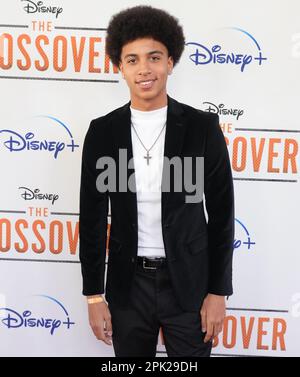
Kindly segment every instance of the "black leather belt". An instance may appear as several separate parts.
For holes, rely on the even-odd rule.
[[[143,267],[144,269],[152,271],[156,270],[157,268],[164,267],[167,265],[165,257],[155,257],[151,258],[139,256],[137,258],[137,264]]]

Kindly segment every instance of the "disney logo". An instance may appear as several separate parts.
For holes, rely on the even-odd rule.
[[[27,3],[24,7],[23,9],[29,14],[38,13],[51,13],[56,15],[56,19],[63,11],[63,9],[62,7],[52,6],[47,6],[43,5],[43,1],[39,1],[35,3],[34,1],[28,0],[21,0],[23,3],[24,1]]]
[[[2,324],[9,329],[16,328],[42,328],[49,329],[51,335],[53,335],[56,330],[62,326],[64,326],[68,329],[70,329],[71,325],[75,325],[75,322],[71,321],[67,311],[60,302],[53,298],[49,296],[41,295],[40,297],[46,298],[54,302],[60,306],[63,310],[66,316],[65,320],[54,318],[33,316],[31,310],[26,310],[19,314],[17,311],[10,308],[0,308],[0,312],[2,312],[0,316]]]
[[[244,224],[240,221],[237,219],[234,220],[238,223],[239,226],[235,228],[238,230],[239,230],[240,236],[240,238],[234,239],[234,249],[237,249],[245,245],[247,248],[247,250],[251,250],[249,249],[253,248],[251,247],[257,243],[253,241],[248,230]]]
[[[208,107],[205,111],[216,113],[220,115],[230,115],[235,116],[237,120],[244,114],[244,110],[236,109],[225,108],[225,105],[223,104],[216,105],[210,102],[203,102],[203,104],[207,104],[208,106]]]
[[[251,40],[251,44],[253,41],[258,51],[254,56],[252,53],[247,54],[230,52],[223,52],[222,46],[218,44],[213,45],[212,47],[208,47],[202,44],[195,42],[190,42],[186,43],[186,45],[195,47],[195,52],[188,57],[197,65],[204,65],[212,63],[215,64],[231,64],[236,65],[240,67],[241,72],[244,72],[245,68],[251,63],[258,62],[258,65],[262,65],[263,60],[264,61],[268,59],[262,56],[262,52],[260,46],[256,40],[251,34],[246,31],[239,28],[231,27],[230,29],[240,32],[247,36]]]
[[[25,150],[40,151],[44,150],[49,152],[53,152],[55,160],[57,158],[58,154],[66,148],[70,148],[73,153],[75,148],[80,146],[75,144],[73,139],[71,139],[71,143],[66,145],[64,142],[49,140],[40,140],[34,139],[35,135],[31,132],[29,132],[24,136],[14,131],[6,129],[7,130],[0,130],[0,135],[1,133],[7,137],[6,141],[2,144],[11,152],[19,152]]]
[[[22,198],[26,200],[35,200],[33,199],[40,200],[50,200],[52,201],[52,205],[59,197],[59,195],[53,194],[42,194],[39,189],[34,189],[33,191],[28,188],[24,187],[19,187],[19,189],[24,189],[24,191],[21,195]]]

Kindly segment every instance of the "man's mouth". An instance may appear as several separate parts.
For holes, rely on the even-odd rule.
[[[137,82],[137,83],[139,86],[140,87],[144,89],[148,89],[152,88],[153,85],[155,80],[153,79],[151,80],[142,80]]]

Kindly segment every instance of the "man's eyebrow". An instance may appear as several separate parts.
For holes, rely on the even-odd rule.
[[[158,54],[164,55],[163,54],[163,52],[159,50],[153,50],[155,51],[151,51],[147,53],[147,55]],[[136,57],[139,55],[132,53],[128,54],[123,58],[125,59],[129,57]]]

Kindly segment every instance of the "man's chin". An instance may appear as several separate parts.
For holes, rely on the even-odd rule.
[[[136,96],[142,100],[150,100],[148,101],[155,100],[158,96],[159,98],[159,93],[151,91],[147,91],[149,92],[140,93],[136,94],[138,95]]]

